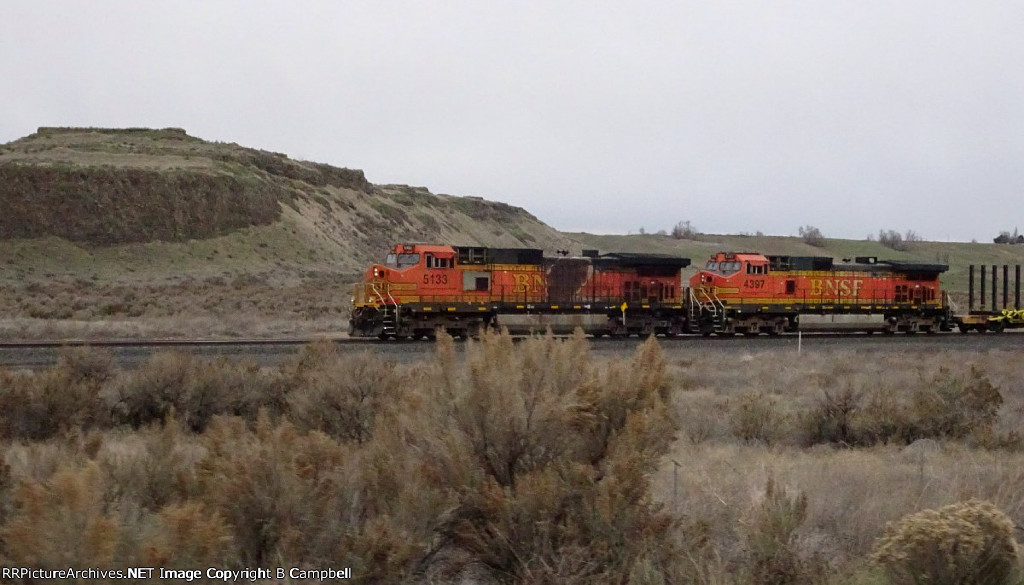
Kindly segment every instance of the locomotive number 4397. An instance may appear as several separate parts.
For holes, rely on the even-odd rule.
[[[743,287],[747,289],[763,289],[765,285],[765,280],[761,279],[748,279],[744,281]]]

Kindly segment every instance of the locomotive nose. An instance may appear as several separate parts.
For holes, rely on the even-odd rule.
[[[705,271],[700,271],[697,276],[698,278],[695,284],[704,285],[713,284],[716,278],[715,274]]]

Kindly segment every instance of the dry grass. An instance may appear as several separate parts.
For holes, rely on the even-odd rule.
[[[133,372],[119,371],[101,351],[68,352],[57,367],[38,373],[0,372],[0,401],[5,412],[0,473],[0,563],[46,566],[140,565],[241,567],[258,565],[349,566],[363,583],[519,583],[884,584],[890,575],[870,557],[889,525],[912,513],[974,499],[985,500],[1018,527],[1024,523],[1024,453],[1012,433],[1022,423],[1021,363],[1005,352],[929,354],[808,353],[799,363],[786,363],[776,351],[738,356],[726,353],[666,354],[652,339],[628,359],[594,357],[584,339],[539,338],[515,344],[505,335],[490,334],[461,346],[441,334],[434,356],[419,363],[394,365],[368,353],[346,360],[324,341],[274,369],[163,353]],[[885,391],[909,417],[899,424],[941,421],[924,441],[896,432],[859,444],[808,433],[808,419],[820,412],[824,395],[844,388],[858,395]],[[868,403],[849,398],[852,415],[878,417]]]
[[[230,277],[212,276],[202,280],[183,279],[163,284],[115,284],[55,277],[45,285],[29,283],[0,285],[0,316],[0,338],[23,339],[192,338],[198,336],[213,338],[263,337],[345,332],[348,328],[348,295],[352,276],[316,273],[288,278],[279,278],[266,274]]]

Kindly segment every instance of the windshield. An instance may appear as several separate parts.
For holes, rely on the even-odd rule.
[[[397,255],[392,253],[387,255],[385,262],[385,265],[391,267],[397,267]]]
[[[741,263],[737,261],[722,261],[724,262],[709,261],[706,266],[706,270],[718,273],[727,276],[739,271],[741,266]]]
[[[420,254],[399,254],[397,260],[397,267],[401,269],[406,267],[413,266],[419,263],[420,258]]]
[[[727,276],[734,273],[739,271],[741,266],[740,262],[733,261],[735,262],[722,262],[720,265],[719,270],[722,274]]]

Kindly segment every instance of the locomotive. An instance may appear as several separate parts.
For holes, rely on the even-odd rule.
[[[431,337],[440,326],[457,336],[466,336],[481,327],[505,327],[513,332],[552,331],[569,332],[580,326],[590,334],[682,334],[686,327],[680,271],[691,263],[689,259],[665,255],[621,253],[599,255],[595,250],[586,250],[581,257],[545,257],[539,249],[496,248],[411,244],[397,244],[382,263],[371,266],[353,295],[350,328],[352,336],[403,337]]]
[[[950,315],[938,278],[947,265],[887,261],[868,256],[838,263],[827,257],[772,256],[755,253],[718,252],[684,284],[683,270],[692,262],[687,258],[661,254],[605,253],[585,249],[580,257],[546,257],[539,249],[478,247],[397,243],[382,262],[369,267],[353,293],[350,329],[351,336],[388,338],[433,337],[438,327],[463,338],[482,327],[504,327],[517,334],[538,331],[569,332],[577,328],[594,335],[759,334],[773,335],[799,329],[853,329],[869,331],[916,333],[950,329]]]
[[[695,329],[706,334],[713,332],[724,334],[742,333],[755,335],[762,332],[772,335],[799,329],[855,330],[891,334],[899,331],[910,333],[949,330],[951,316],[938,276],[948,269],[948,265],[894,261],[881,261],[874,257],[859,257],[839,263],[828,257],[773,256],[754,253],[718,253],[710,258],[705,267],[690,279],[691,302],[697,306]]]

